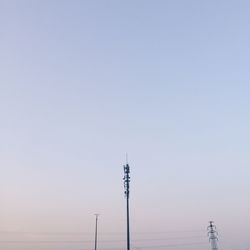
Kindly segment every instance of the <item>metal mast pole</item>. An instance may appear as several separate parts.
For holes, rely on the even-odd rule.
[[[130,168],[128,164],[128,162],[125,166],[124,164],[124,176],[123,181],[124,179],[124,185],[126,201],[127,217],[127,250],[130,250],[130,235],[129,218],[129,191],[130,175],[129,177],[130,172]]]
[[[96,219],[95,228],[95,250],[97,250],[97,230],[98,222],[98,218],[99,214],[95,214]]]
[[[210,221],[209,223],[210,225],[208,227],[208,232],[209,240],[211,244],[212,250],[218,250],[218,248],[217,244],[218,238],[217,236],[218,234],[216,230],[216,226],[215,226],[213,221]]]

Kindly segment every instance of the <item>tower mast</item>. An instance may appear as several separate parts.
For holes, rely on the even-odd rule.
[[[95,250],[97,250],[97,232],[98,220],[99,214],[94,214],[95,216],[95,220],[96,218],[95,223]]]
[[[213,221],[211,221],[210,220],[209,225],[207,229],[208,229],[209,242],[210,240],[212,250],[218,250],[218,244],[217,246],[218,236],[217,238],[218,234],[216,230],[216,226],[215,226]]]
[[[125,192],[124,190],[126,201],[127,218],[127,250],[130,250],[130,233],[129,216],[129,202],[130,184],[129,186],[130,180],[130,168],[128,163],[125,163],[127,164],[123,166],[124,168],[124,179],[123,177],[124,182],[124,186]]]

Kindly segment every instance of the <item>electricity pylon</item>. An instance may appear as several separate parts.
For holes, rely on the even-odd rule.
[[[215,226],[213,221],[210,221],[209,224],[208,229],[207,227],[209,240],[211,244],[212,250],[218,250],[218,244],[217,246],[218,238],[218,234],[216,230],[216,226]]]

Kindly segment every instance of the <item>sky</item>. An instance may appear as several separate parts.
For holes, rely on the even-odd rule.
[[[126,249],[126,216],[123,183],[123,166],[126,162],[126,152],[131,170],[131,250],[183,249],[188,250],[210,250],[206,229],[210,220],[214,220],[219,234],[219,249],[236,250],[250,250],[250,244],[248,232],[250,221],[249,179],[250,105],[250,29],[250,2],[246,0],[213,0],[209,1],[191,0],[122,1],[112,0],[76,0],[70,1],[60,0],[28,1],[0,0],[0,202],[0,248],[7,250],[84,250],[93,249],[95,222],[94,214],[98,213],[99,250]]]

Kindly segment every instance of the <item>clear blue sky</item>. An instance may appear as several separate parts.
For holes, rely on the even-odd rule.
[[[250,2],[238,0],[202,1],[198,0],[146,1],[24,1],[0,0],[0,154],[1,182],[0,240],[25,240],[72,239],[82,240],[81,235],[37,235],[38,232],[81,232],[85,240],[93,240],[94,213],[101,213],[100,230],[103,234],[102,248],[125,247],[125,242],[112,242],[118,236],[111,233],[125,231],[125,204],[122,180],[126,151],[131,165],[131,211],[133,247],[145,246],[138,239],[148,239],[150,243],[146,244],[156,250],[156,245],[182,244],[204,242],[196,248],[202,250],[210,249],[206,237],[206,227],[211,219],[215,220],[220,234],[221,249],[233,250],[250,250],[248,231],[250,222],[249,174],[250,118],[250,72]],[[87,249],[94,246],[87,244],[30,245],[9,243],[3,246],[9,250],[28,250]],[[196,250],[195,246],[186,245],[172,248],[178,250]],[[168,240],[172,235],[188,239],[184,240]],[[155,237],[163,240],[154,242]],[[24,235],[19,232],[33,232]]]

